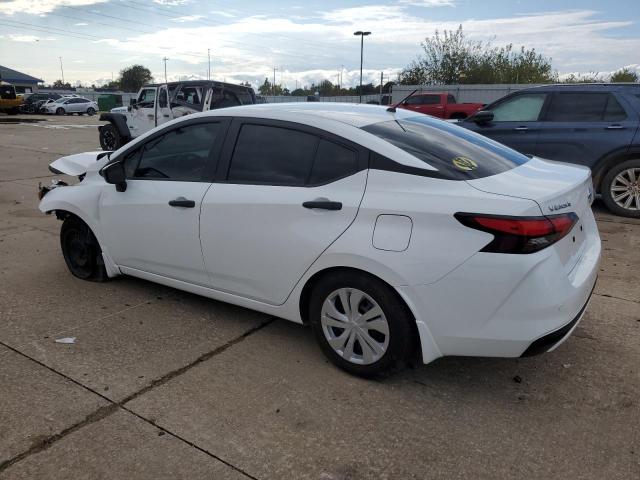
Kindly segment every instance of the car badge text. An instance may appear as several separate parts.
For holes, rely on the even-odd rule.
[[[571,202],[568,202],[560,204],[552,205],[551,205],[548,207],[550,211],[555,211],[570,207],[571,207]]]

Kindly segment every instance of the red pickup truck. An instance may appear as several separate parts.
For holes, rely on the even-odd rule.
[[[456,103],[455,95],[444,93],[420,93],[411,96],[402,102],[398,107],[445,119],[464,119],[482,108],[484,104],[476,103]]]

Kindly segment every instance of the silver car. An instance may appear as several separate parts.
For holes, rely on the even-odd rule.
[[[46,104],[45,107],[46,113],[51,114],[56,114],[60,115],[76,113],[80,115],[86,113],[89,115],[94,115],[98,110],[98,106],[96,102],[82,97],[63,97],[51,103]]]

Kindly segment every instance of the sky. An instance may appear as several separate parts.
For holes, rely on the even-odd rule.
[[[256,88],[268,76],[272,82],[275,67],[276,82],[291,89],[328,79],[337,84],[342,70],[342,85],[353,86],[359,82],[360,42],[352,33],[358,30],[372,31],[364,40],[364,82],[379,83],[382,71],[385,81],[397,79],[397,73],[421,53],[420,42],[438,30],[452,30],[461,25],[470,38],[504,44],[523,45],[551,58],[554,69],[560,74],[599,72],[605,75],[624,67],[640,71],[640,0],[536,0],[397,0],[393,1],[277,0],[268,1],[198,0],[0,0],[0,64],[43,79],[49,83],[61,78],[61,60],[66,82],[100,85],[116,77],[122,68],[139,63],[150,69],[156,80],[164,80],[165,57],[168,80],[207,78],[210,52],[212,78],[231,82],[248,81]]]

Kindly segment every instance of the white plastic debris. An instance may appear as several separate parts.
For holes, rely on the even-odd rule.
[[[68,344],[75,344],[76,338],[77,337],[65,337],[63,338],[55,339],[55,343]]]

